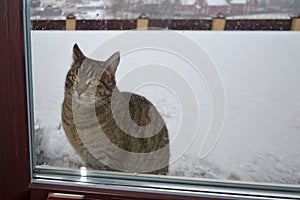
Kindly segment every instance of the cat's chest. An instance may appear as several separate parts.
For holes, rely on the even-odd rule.
[[[76,127],[82,129],[89,129],[93,127],[94,126],[98,126],[108,121],[110,115],[110,110],[105,107],[95,107],[95,105],[90,106],[80,105],[74,105],[72,110],[73,120],[75,125],[76,123]]]

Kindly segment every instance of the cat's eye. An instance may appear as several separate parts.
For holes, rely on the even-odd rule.
[[[78,82],[79,79],[77,75],[70,75],[69,78],[74,82]]]
[[[94,86],[99,84],[99,81],[95,79],[94,79],[90,81],[89,80],[89,84]]]

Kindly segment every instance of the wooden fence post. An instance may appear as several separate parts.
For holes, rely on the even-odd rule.
[[[137,29],[140,30],[147,30],[148,28],[149,23],[149,19],[138,19],[137,22]]]
[[[67,14],[66,25],[66,30],[76,30],[76,18],[73,14],[69,14],[68,16]]]
[[[145,14],[142,14],[138,17],[137,22],[136,29],[139,30],[148,30],[149,24],[149,20]]]
[[[300,31],[300,18],[298,17],[296,18],[292,18],[292,22],[291,29],[293,31]]]
[[[212,22],[212,26],[211,30],[216,31],[221,31],[225,30],[226,23],[226,19],[224,18],[215,18],[215,20],[214,18]]]

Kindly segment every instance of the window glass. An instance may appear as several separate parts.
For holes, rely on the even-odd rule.
[[[298,51],[300,47],[299,32],[284,31],[280,32],[220,32],[203,30],[284,30],[299,29],[298,13],[300,9],[299,1],[211,0],[174,0],[170,1],[138,0],[115,1],[93,0],[31,0],[28,4],[30,11],[30,39],[31,65],[29,69],[29,88],[32,93],[31,107],[33,176],[41,178],[45,170],[54,170],[53,177],[80,173],[83,183],[90,172],[109,176],[136,177],[161,178],[166,181],[174,180],[181,181],[188,180],[194,183],[226,184],[275,186],[288,190],[299,190],[300,180],[300,92]]]
[[[295,0],[168,0],[112,0],[110,1],[104,0],[30,0],[31,14],[31,19],[55,19],[53,20],[64,19],[69,14],[73,14],[79,19],[135,19],[141,16],[153,19],[196,19],[200,17],[222,16],[227,16],[239,18],[266,18],[287,18],[291,16],[296,16],[299,14],[300,6],[299,2]]]

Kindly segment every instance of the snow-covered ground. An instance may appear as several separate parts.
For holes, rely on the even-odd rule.
[[[144,95],[154,103],[161,113],[167,124],[171,141],[171,158],[170,175],[192,177],[219,179],[230,179],[246,181],[293,184],[300,184],[300,70],[299,63],[300,41],[300,32],[207,32],[187,31],[178,33],[189,39],[207,54],[194,55],[199,51],[193,48],[183,53],[188,56],[203,57],[203,62],[193,66],[190,62],[179,55],[172,53],[187,43],[180,41],[173,42],[168,51],[158,48],[145,48],[141,43],[141,48],[125,52],[126,48],[131,44],[138,45],[139,40],[119,41],[112,38],[123,33],[118,31],[106,31],[102,32],[92,31],[32,31],[33,88],[34,92],[34,111],[36,126],[36,158],[37,164],[59,167],[70,167],[77,168],[83,164],[66,139],[60,120],[61,106],[63,99],[65,76],[72,61],[72,45],[77,42],[85,54],[97,59],[103,60],[116,50],[121,50],[121,61],[117,74],[118,87],[122,90],[128,90]],[[200,158],[200,149],[209,126],[213,111],[210,94],[206,84],[206,78],[201,71],[207,66],[217,67],[224,84],[226,96],[226,114],[224,127],[221,136],[213,150],[204,158]],[[143,34],[146,32],[140,31],[136,34]],[[161,32],[162,39],[165,32]],[[151,34],[147,39],[151,41]],[[208,62],[210,56],[212,63]]]
[[[231,20],[238,20],[249,19],[254,20],[271,19],[284,20],[288,20],[292,18],[295,15],[292,13],[265,13],[261,14],[257,14],[241,15],[229,16],[225,18]]]

